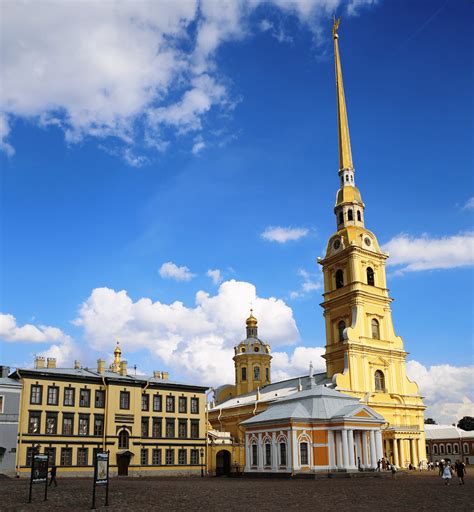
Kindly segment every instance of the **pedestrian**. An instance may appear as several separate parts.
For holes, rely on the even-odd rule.
[[[380,458],[377,462],[377,470],[375,471],[380,472],[381,470],[381,461]]]
[[[391,464],[391,470],[392,478],[396,478],[397,466],[396,468],[395,464]]]
[[[423,468],[423,462],[424,461],[420,460],[419,465],[419,471],[421,472]]]
[[[459,480],[459,485],[463,485],[465,484],[464,479],[465,471],[465,465],[462,461],[458,460],[457,460],[455,464],[455,469],[457,476]]]
[[[55,487],[57,487],[56,475],[57,473],[57,467],[54,465],[52,465],[50,472],[50,481],[49,486],[51,486],[54,481]]]
[[[443,475],[444,463],[444,459],[441,459],[441,461],[439,461],[439,466],[438,464],[439,470],[439,476],[442,476]]]
[[[443,468],[442,477],[442,478],[445,482],[445,485],[449,485],[452,477],[452,470],[450,465],[448,464],[450,463],[446,463]]]

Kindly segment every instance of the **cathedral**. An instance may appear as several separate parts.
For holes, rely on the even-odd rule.
[[[246,322],[247,337],[234,348],[235,383],[218,387],[208,412],[209,435],[208,468],[214,474],[227,474],[231,472],[300,474],[305,472],[374,470],[382,457],[387,458],[398,467],[406,467],[426,459],[424,427],[424,405],[416,383],[409,380],[406,374],[406,355],[402,338],[395,334],[385,273],[385,262],[389,256],[381,250],[375,235],[365,227],[365,206],[355,180],[339,49],[338,21],[334,21],[333,32],[337,101],[339,153],[339,186],[335,203],[336,231],[329,238],[324,258],[318,258],[324,277],[323,307],[326,330],[326,373],[313,374],[311,367],[307,376],[271,383],[271,352],[269,344],[258,338],[258,323],[252,311]]]

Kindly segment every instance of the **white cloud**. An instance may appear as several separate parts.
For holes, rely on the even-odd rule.
[[[326,363],[322,356],[325,352],[324,347],[309,347],[299,346],[294,349],[293,353],[289,355],[285,352],[272,352],[272,380],[277,381],[303,375],[308,375],[310,363],[312,363],[314,373],[326,372]]]
[[[301,297],[313,291],[321,289],[323,284],[322,281],[322,277],[321,273],[310,273],[303,269],[298,269],[298,275],[303,278],[300,289],[297,291],[293,291],[289,294],[291,299],[296,299]]]
[[[158,7],[156,2],[149,0],[137,2],[115,0],[87,2],[87,9],[81,0],[46,2],[4,2],[2,6],[1,26],[2,38],[1,52],[2,70],[0,97],[0,148],[10,154],[14,151],[7,139],[11,130],[10,119],[23,118],[42,127],[53,126],[63,131],[68,142],[75,143],[87,136],[107,140],[112,147],[142,144],[162,152],[174,137],[203,130],[202,120],[213,109],[229,109],[233,105],[215,59],[216,52],[224,42],[251,37],[260,24],[258,7],[265,3],[261,0],[224,1],[206,0],[161,0]],[[325,23],[328,33],[327,18],[340,5],[348,6],[349,12],[354,15],[354,5],[371,4],[372,0],[273,0],[266,2],[287,16],[294,16],[318,38],[321,34],[321,23]],[[290,39],[282,29],[283,17],[278,29],[272,28],[273,35],[282,42]],[[125,151],[115,151],[131,165],[142,165],[145,161],[130,157]]]
[[[195,382],[217,385],[226,382],[233,382],[233,348],[245,335],[245,319],[249,313],[249,304],[253,304],[254,312],[259,321],[259,336],[275,347],[294,344],[300,337],[290,308],[281,300],[272,297],[262,298],[257,296],[255,287],[249,283],[230,280],[221,284],[216,295],[212,296],[202,291],[197,292],[194,307],[187,307],[181,302],[166,304],[143,298],[134,302],[124,290],[118,291],[106,288],[96,288],[81,306],[75,325],[83,326],[85,339],[92,349],[109,352],[114,339],[120,339],[125,359],[136,350],[147,349],[152,356],[160,359],[164,365],[172,369],[175,378],[185,378]]]
[[[290,241],[294,241],[304,237],[308,235],[309,231],[307,228],[300,228],[278,227],[267,227],[261,235],[262,238],[268,241],[272,241],[280,243],[286,243]]]
[[[188,267],[184,266],[178,266],[172,262],[167,262],[162,264],[159,271],[160,276],[165,279],[173,279],[179,281],[189,281],[194,278],[196,274],[191,273]]]
[[[466,202],[463,208],[463,209],[470,210],[474,210],[474,197],[470,197]]]
[[[47,357],[55,357],[59,366],[69,361],[75,349],[72,338],[57,327],[42,325],[25,324],[21,326],[18,325],[16,319],[13,315],[0,313],[0,339],[9,343],[26,343],[40,344],[50,343],[51,345],[44,351],[37,354]]]
[[[206,274],[207,276],[211,278],[214,284],[216,285],[221,283],[223,278],[222,279],[222,274],[220,270],[218,269],[209,269]]]
[[[192,148],[192,152],[193,154],[197,154],[205,148],[205,143],[202,141],[198,141],[197,143],[196,141]]]
[[[399,272],[416,271],[435,269],[443,269],[470,266],[474,264],[474,232],[469,232],[456,235],[438,238],[430,238],[427,234],[417,238],[404,234],[398,235],[385,244],[383,249],[389,252],[390,257],[387,261],[388,265],[400,267]]]
[[[425,404],[428,406],[424,417],[432,417],[439,423],[451,423],[456,422],[465,415],[474,416],[474,366],[457,367],[446,364],[427,367],[415,360],[407,361],[407,375],[419,385],[420,392],[425,398]]]

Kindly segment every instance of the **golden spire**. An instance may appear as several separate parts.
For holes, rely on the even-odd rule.
[[[115,372],[118,372],[120,368],[121,360],[121,349],[119,345],[119,341],[117,340],[115,349],[114,350],[114,359],[113,363],[109,366],[109,369]]]
[[[339,164],[340,170],[349,169],[353,169],[349,131],[346,106],[344,92],[341,65],[338,44],[338,35],[337,31],[341,20],[334,17],[334,22],[332,31],[334,42],[335,64],[338,114],[339,157]]]

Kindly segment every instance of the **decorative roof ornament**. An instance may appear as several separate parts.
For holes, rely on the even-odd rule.
[[[309,370],[309,378],[313,378],[313,374],[314,374],[313,370],[313,366],[312,361],[310,361]]]

